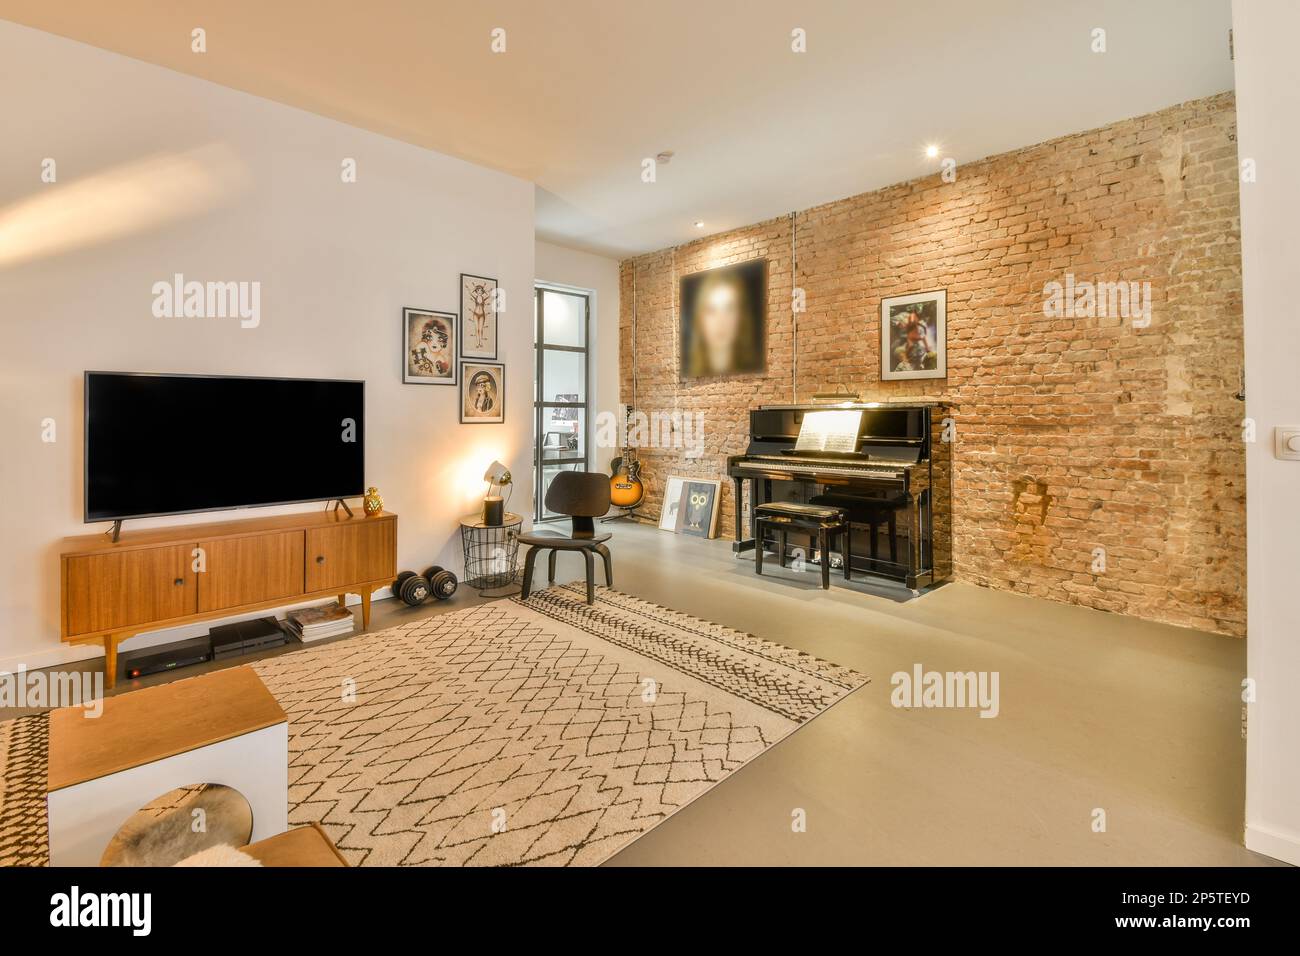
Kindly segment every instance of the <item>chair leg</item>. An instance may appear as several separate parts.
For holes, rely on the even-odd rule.
[[[521,590],[521,598],[527,599],[530,593],[532,576],[539,548],[530,545],[526,555]]]
[[[873,562],[877,559],[878,553],[878,520],[873,516],[870,522],[870,541],[869,554],[870,558]]]
[[[602,556],[605,571],[606,585],[612,588],[612,558],[609,549],[603,544],[596,546],[595,550]]]
[[[891,562],[896,563],[898,559],[897,548],[897,534],[895,513],[891,510],[888,519],[888,526]]]
[[[784,569],[786,560],[787,548],[787,532],[783,529],[779,529],[777,535],[777,546],[778,566]]]
[[[755,572],[758,576],[762,574],[763,566],[764,533],[763,523],[759,522],[756,529],[754,555],[755,553]]]
[[[828,545],[828,531],[824,528],[819,528],[817,535],[818,547],[819,548],[822,588],[829,590],[830,564],[830,557]]]
[[[558,550],[551,549],[548,559],[548,582],[554,584],[556,577],[556,566],[558,554]]]
[[[845,580],[850,582],[851,576],[852,537],[851,524],[846,523],[843,529],[842,536],[842,549],[841,553]]]
[[[594,604],[594,579],[595,575],[594,560],[591,550],[585,549],[581,550],[585,560],[586,570],[586,580],[587,602],[588,606]]]

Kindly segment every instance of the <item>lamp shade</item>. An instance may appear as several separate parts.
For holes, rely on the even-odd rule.
[[[497,484],[507,484],[511,482],[511,474],[507,467],[499,461],[494,460],[488,467],[483,476],[483,480]]]

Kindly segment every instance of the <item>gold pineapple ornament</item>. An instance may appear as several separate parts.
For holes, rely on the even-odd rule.
[[[383,511],[384,503],[377,487],[372,486],[367,489],[363,502],[364,512],[367,517],[378,515]]]

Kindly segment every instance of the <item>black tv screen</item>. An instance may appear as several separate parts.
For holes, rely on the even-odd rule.
[[[273,505],[360,496],[364,489],[364,382],[352,381],[132,373],[85,372],[85,522]]]

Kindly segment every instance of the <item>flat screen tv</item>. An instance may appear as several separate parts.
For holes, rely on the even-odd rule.
[[[364,489],[364,382],[354,381],[87,371],[85,375],[85,522],[90,522],[263,506],[362,496]]]

